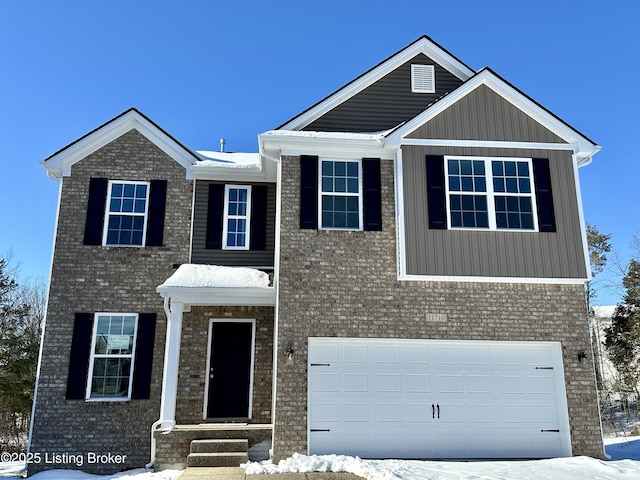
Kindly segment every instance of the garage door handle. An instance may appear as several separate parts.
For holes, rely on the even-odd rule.
[[[437,405],[437,417],[439,420],[440,416],[440,407],[438,403]]]
[[[435,418],[435,406],[436,405],[432,404],[432,418],[436,419]]]
[[[310,429],[310,432],[330,432],[330,429]]]

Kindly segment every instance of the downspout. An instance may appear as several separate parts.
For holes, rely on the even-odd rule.
[[[151,429],[151,443],[150,462],[144,466],[146,469],[150,469],[154,466],[156,455],[156,442],[154,434],[158,427],[163,423],[163,419],[160,418],[152,424]],[[164,296],[163,306],[165,314],[168,320],[170,315],[169,304],[169,297],[166,293]]]

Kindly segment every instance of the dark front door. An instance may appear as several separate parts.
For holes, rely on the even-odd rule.
[[[249,322],[213,322],[212,325],[207,414],[208,419],[237,418],[245,419],[249,417],[249,409],[252,357],[252,344],[253,324]]]

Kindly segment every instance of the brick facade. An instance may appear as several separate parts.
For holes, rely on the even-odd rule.
[[[307,340],[309,336],[322,337],[405,338],[455,340],[560,341],[562,346],[573,454],[602,458],[603,452],[593,364],[591,356],[579,363],[576,352],[591,349],[583,285],[437,282],[398,281],[396,271],[396,241],[393,161],[381,161],[383,230],[378,232],[355,232],[304,230],[299,228],[300,163],[297,157],[282,157],[282,163],[280,256],[278,302],[278,361],[274,434],[274,462],[295,452],[305,453],[307,448]],[[426,313],[446,314],[447,322],[430,323],[426,320]],[[294,363],[286,364],[284,349],[291,344],[295,350]]]
[[[150,427],[159,415],[166,322],[162,299],[154,289],[174,272],[174,264],[188,263],[192,191],[192,182],[186,180],[185,169],[134,129],[72,166],[72,176],[63,177],[44,340],[31,447],[31,453],[42,455],[43,461],[30,466],[29,474],[45,468],[78,468],[95,473],[107,473],[145,465],[150,459]],[[65,399],[74,316],[75,312],[152,312],[157,314],[150,400],[120,402],[89,402]],[[86,246],[83,241],[90,176],[122,180],[168,179],[167,200],[164,233],[164,246],[141,248]],[[88,452],[127,455],[123,462],[86,464]],[[44,464],[44,454],[76,455],[85,461],[84,466],[75,462]]]

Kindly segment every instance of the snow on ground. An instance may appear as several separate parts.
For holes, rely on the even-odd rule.
[[[138,469],[111,475],[93,475],[75,470],[62,470],[59,469],[40,472],[28,478],[35,480],[133,480],[176,480],[183,472],[179,470],[167,470],[159,472],[154,472],[143,469]],[[8,463],[0,463],[0,477],[4,480],[22,480],[22,477],[16,476],[3,476],[3,471],[10,474],[16,470],[7,470]]]
[[[354,457],[332,455],[318,456],[307,456],[298,454],[275,465],[269,462],[250,462],[244,465],[246,474],[326,472],[349,472],[370,480],[510,480],[514,479],[527,480],[640,480],[640,437],[618,437],[605,440],[607,454],[612,458],[609,462],[586,457],[575,457],[526,461],[493,461],[461,462],[397,460],[364,460]],[[34,480],[177,480],[182,472],[174,470],[155,472],[135,470],[114,475],[100,476],[69,470],[51,470],[31,476]],[[18,464],[0,463],[0,476],[14,472],[22,466]],[[18,480],[17,475],[3,480]]]

